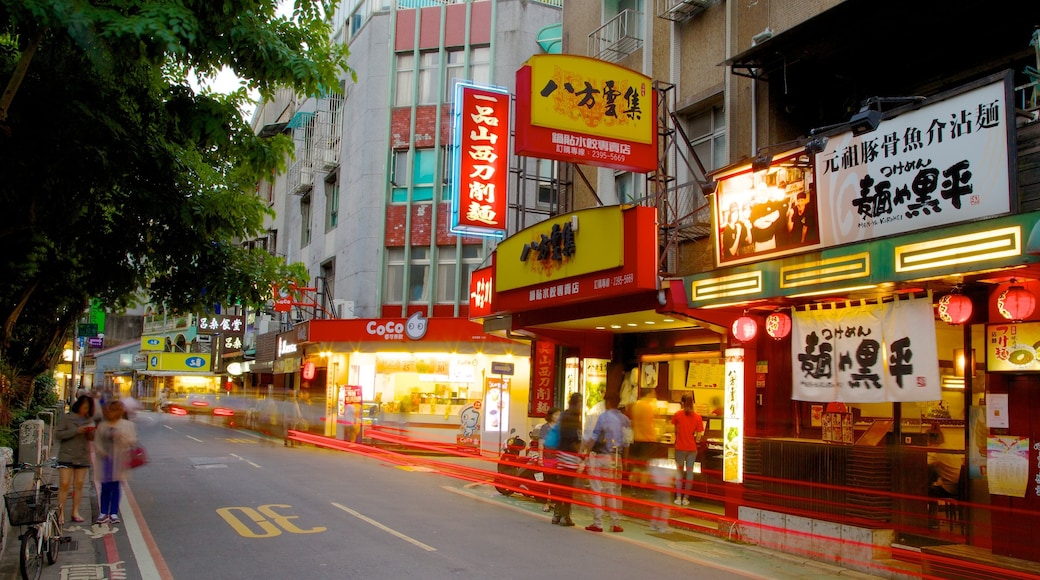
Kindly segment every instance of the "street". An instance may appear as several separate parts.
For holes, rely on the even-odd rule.
[[[66,525],[74,543],[62,551],[57,564],[44,568],[43,578],[456,578],[533,578],[555,571],[574,578],[601,578],[651,574],[662,577],[735,578],[817,578],[835,575],[868,576],[686,531],[651,533],[645,520],[625,519],[623,533],[591,533],[581,529],[592,520],[587,508],[575,508],[576,528],[553,527],[536,500],[502,496],[486,483],[452,477],[429,465],[470,463],[469,468],[493,469],[493,464],[484,460],[405,457],[383,459],[307,446],[285,447],[281,441],[180,416],[141,413],[135,421],[151,462],[136,471],[123,496],[122,524],[113,526]],[[7,548],[0,571],[5,580],[17,574],[17,549]],[[90,492],[91,512],[96,517],[96,501]]]

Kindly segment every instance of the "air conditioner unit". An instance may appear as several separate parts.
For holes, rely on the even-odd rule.
[[[330,169],[336,167],[339,163],[339,148],[334,149],[326,149],[322,151],[323,165],[325,169]]]
[[[332,301],[334,315],[339,319],[351,319],[356,318],[355,313],[355,302],[351,300],[336,299]]]

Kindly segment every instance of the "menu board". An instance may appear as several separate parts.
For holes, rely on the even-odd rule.
[[[724,360],[720,358],[695,359],[690,361],[685,386],[685,390],[691,390],[695,388],[722,388],[724,384],[726,373]]]

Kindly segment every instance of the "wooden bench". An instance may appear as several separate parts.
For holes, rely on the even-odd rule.
[[[974,546],[954,544],[935,546],[925,546],[920,548],[922,555],[922,571],[925,576],[933,576],[952,579],[976,580],[998,578],[1040,578],[1040,562],[1034,562],[993,554],[991,550]]]

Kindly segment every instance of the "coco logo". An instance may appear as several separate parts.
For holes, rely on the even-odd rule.
[[[421,340],[426,334],[428,327],[428,319],[424,318],[421,313],[415,313],[408,318],[404,323],[393,321],[382,322],[374,320],[368,322],[366,326],[366,332],[371,335],[379,336],[388,341],[395,340],[402,340],[406,337],[411,340]]]
[[[147,338],[146,341],[146,345],[154,347],[154,346],[158,346],[161,344],[161,340],[158,338],[152,337],[154,338]]]
[[[205,359],[201,357],[193,356],[195,357],[189,357],[185,359],[185,365],[190,368],[202,368],[205,364]]]
[[[405,326],[405,333],[408,338],[412,340],[420,340],[426,335],[428,327],[428,319],[423,317],[422,312],[416,312],[407,319]]]

